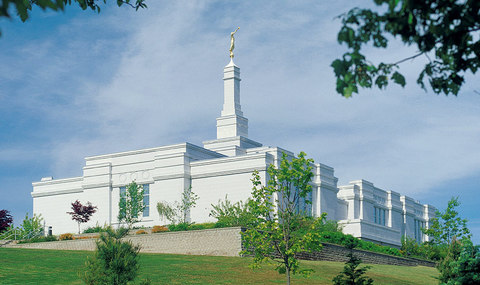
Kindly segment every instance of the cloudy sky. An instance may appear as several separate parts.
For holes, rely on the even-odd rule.
[[[390,86],[385,90],[363,90],[352,99],[346,99],[335,93],[335,80],[330,64],[346,50],[335,41],[340,22],[335,17],[363,1],[234,1],[147,1],[149,9],[136,11],[127,7],[103,6],[100,15],[70,6],[65,13],[35,11],[25,24],[17,20],[0,20],[0,181],[0,209],[10,210],[18,224],[26,213],[32,213],[31,183],[47,176],[58,178],[81,176],[85,156],[159,146],[188,141],[197,145],[216,137],[215,118],[220,115],[223,97],[222,69],[228,62],[229,35],[238,25],[241,29],[236,35],[235,63],[242,69],[241,103],[244,114],[249,120],[249,137],[266,145],[282,147],[295,152],[304,151],[318,162],[334,167],[340,185],[363,178],[383,189],[397,191],[443,209],[451,196],[460,196],[462,216],[468,218],[476,242],[480,243],[480,214],[477,210],[480,190],[480,100],[478,75],[467,75],[467,83],[457,97],[440,95],[423,91],[414,83],[425,58],[405,63],[401,68],[407,79],[407,87]],[[366,50],[373,60],[396,61],[416,52],[393,41],[389,50]]]

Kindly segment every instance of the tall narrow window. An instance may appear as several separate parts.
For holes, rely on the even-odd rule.
[[[143,184],[142,187],[143,185],[144,194],[143,199],[143,203],[145,207],[143,213],[143,217],[149,217],[150,201],[150,195],[149,188],[149,184]]]
[[[374,207],[374,222],[377,224],[386,226],[385,225],[385,209],[377,208],[379,207]]]
[[[422,242],[423,237],[422,228],[426,227],[425,226],[425,222],[423,222],[419,220],[415,219],[414,222],[414,237],[417,242]]]

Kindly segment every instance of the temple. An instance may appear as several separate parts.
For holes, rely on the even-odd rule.
[[[192,191],[199,196],[196,207],[191,209],[189,218],[191,222],[203,222],[214,221],[209,215],[213,205],[227,196],[230,201],[245,201],[250,195],[252,187],[251,179],[253,170],[258,170],[264,184],[266,180],[266,170],[271,163],[277,167],[283,152],[290,157],[294,156],[293,152],[277,147],[264,146],[260,143],[248,138],[248,120],[241,111],[240,96],[240,68],[234,64],[232,56],[230,63],[224,67],[223,75],[224,89],[224,104],[216,125],[217,131],[216,139],[203,142],[203,147],[188,143],[183,143],[146,149],[86,157],[82,176],[64,179],[42,178],[41,181],[32,183],[33,210],[35,214],[41,214],[47,226],[56,234],[76,231],[77,225],[67,213],[70,209],[71,203],[78,199],[83,203],[89,201],[99,209],[84,227],[99,225],[118,225],[117,217],[121,192],[128,183],[135,181],[143,186],[145,190],[144,202],[147,206],[141,217],[140,226],[149,226],[165,224],[156,211],[156,204],[160,201],[174,202],[179,200],[185,188],[192,187]],[[429,238],[422,234],[421,228],[428,227],[428,220],[434,216],[435,208],[393,191],[388,191],[377,188],[370,182],[363,180],[353,181],[344,186],[338,186],[333,167],[318,163],[314,163],[313,168],[311,203],[302,206],[315,217],[326,211],[329,219],[337,220],[342,226],[344,232],[368,241],[399,247],[403,236],[408,236],[420,241],[425,241]]]

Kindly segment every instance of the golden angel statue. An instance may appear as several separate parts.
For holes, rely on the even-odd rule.
[[[234,34],[239,30],[239,26],[235,31],[231,33],[231,43],[229,51],[230,51],[230,58],[232,58],[233,60],[234,55],[233,51],[235,46],[235,41]]]

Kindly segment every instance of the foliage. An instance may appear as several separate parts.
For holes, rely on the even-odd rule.
[[[158,226],[154,226],[151,231],[153,233],[167,232],[168,230],[168,228],[164,226],[160,226],[156,225]]]
[[[15,7],[15,11],[23,22],[24,22],[28,19],[33,8],[38,7],[43,10],[64,11],[65,6],[75,3],[83,10],[90,9],[99,13],[101,9],[97,3],[102,2],[106,4],[108,0],[1,0],[0,5],[0,18],[4,17],[8,18],[12,17],[11,13],[12,11],[11,7]],[[121,6],[125,4],[137,10],[140,8],[146,8],[145,0],[117,0],[117,5]]]
[[[189,219],[190,209],[196,206],[196,201],[200,198],[192,190],[191,186],[183,190],[180,202],[176,201],[172,204],[165,201],[159,202],[157,204],[157,210],[159,214],[160,218],[164,218],[174,224],[178,223],[183,224],[189,224]]]
[[[415,239],[408,237],[402,237],[402,244],[400,252],[403,256],[407,257],[411,257],[430,260],[436,261],[441,259],[445,257],[446,252],[446,248],[440,245],[436,245],[430,242],[418,243]]]
[[[16,243],[20,244],[31,243],[48,242],[53,241],[57,241],[57,239],[56,237],[52,235],[53,236],[40,236],[29,239],[21,240]]]
[[[105,232],[106,230],[109,226],[105,224],[103,227],[97,224],[95,227],[90,227],[84,230],[83,233],[96,233]]]
[[[455,208],[459,206],[460,202],[458,201],[458,197],[452,197],[448,203],[447,209],[443,213],[436,210],[435,217],[430,220],[430,225],[428,229],[421,230],[432,239],[432,243],[439,245],[449,245],[454,237],[459,240],[466,239],[470,239],[471,235],[469,230],[466,225],[467,221],[468,220],[460,218],[458,212]]]
[[[106,232],[101,234],[100,239],[97,243],[97,248],[93,257],[87,258],[85,272],[81,277],[86,284],[94,285],[95,284],[112,284],[125,285],[132,281],[137,277],[139,268],[139,246],[135,246],[129,241],[123,241],[122,238],[126,236],[129,230],[126,228],[120,228],[116,231],[110,228]]]
[[[358,87],[370,88],[374,85],[383,90],[391,81],[403,87],[406,83],[404,76],[397,71],[401,63],[412,60],[424,54],[428,61],[418,76],[417,82],[424,90],[426,79],[435,93],[453,94],[457,95],[464,82],[464,75],[468,72],[475,74],[480,64],[480,41],[478,35],[480,28],[480,5],[478,0],[453,1],[446,0],[413,1],[407,0],[374,0],[375,5],[384,7],[375,10],[355,8],[340,16],[343,25],[338,33],[338,43],[348,45],[348,51],[339,59],[334,60],[331,65],[334,70],[337,80],[337,92],[346,97],[350,97],[354,93],[358,93]],[[362,46],[371,44],[376,48],[387,48],[389,41],[389,35],[400,39],[405,45],[417,47],[418,52],[414,55],[392,63],[386,63],[382,62],[375,64],[368,60],[362,52]]]
[[[0,211],[0,233],[8,229],[13,223],[13,218],[8,210],[3,209],[1,210]]]
[[[365,250],[381,253],[397,256],[402,256],[401,252],[396,248],[385,246],[379,245],[369,241],[360,240],[352,235],[341,233],[343,232],[337,232],[323,231],[319,233],[319,240],[323,242],[327,242],[344,246],[347,246],[353,242],[357,243],[356,247],[360,249]]]
[[[187,223],[180,223],[178,224],[172,224],[168,226],[168,230],[171,231],[179,231],[198,230],[211,229],[216,228],[217,223],[198,223],[200,224],[192,223],[193,224]]]
[[[353,250],[358,244],[358,239],[351,239],[349,243],[345,246],[351,251],[347,254],[348,260],[345,264],[343,271],[332,280],[334,285],[351,285],[349,284],[366,285],[373,284],[373,279],[368,277],[364,276],[367,270],[371,268],[371,266],[367,266],[359,268],[357,267],[362,263],[361,259],[357,257],[353,254]]]
[[[253,226],[241,234],[246,247],[240,254],[253,254],[253,267],[258,267],[262,262],[271,261],[277,263],[276,270],[280,273],[285,273],[288,285],[290,281],[290,274],[303,273],[307,275],[311,273],[311,270],[300,270],[297,253],[315,250],[320,250],[321,246],[317,229],[325,218],[325,213],[312,224],[308,232],[304,232],[302,226],[308,215],[307,205],[311,204],[310,196],[312,189],[310,182],[313,176],[312,167],[313,160],[305,158],[306,154],[302,152],[290,161],[284,152],[278,169],[271,165],[266,169],[270,178],[266,187],[261,184],[259,173],[255,171],[252,179],[253,185],[252,198],[249,202],[249,206],[252,212],[257,218]]]
[[[129,229],[132,228],[133,224],[139,222],[139,215],[142,214],[146,206],[143,203],[144,190],[142,186],[133,181],[126,187],[125,195],[122,195],[119,202],[119,209],[118,220],[121,224],[122,222],[126,223]]]
[[[59,237],[59,240],[73,240],[74,238],[72,234],[70,233],[63,233],[65,234],[61,234]]]
[[[240,201],[233,203],[229,200],[227,194],[224,200],[219,200],[216,205],[211,205],[213,209],[210,212],[209,216],[216,218],[217,220],[218,227],[234,227],[236,226],[247,227],[254,224],[256,218],[252,212],[249,208],[249,198],[246,202]]]
[[[454,277],[453,273],[453,269],[451,265],[458,260],[459,257],[462,250],[462,243],[454,237],[451,241],[448,247],[445,257],[439,261],[436,267],[440,273],[439,279],[441,283],[446,283],[453,277]]]
[[[72,220],[76,221],[78,224],[78,232],[80,235],[80,225],[81,223],[85,223],[89,221],[91,216],[96,212],[97,207],[92,205],[89,201],[86,205],[82,205],[80,201],[78,200],[77,200],[71,204],[72,212],[66,212],[72,216]]]
[[[43,230],[44,226],[42,222],[43,222],[43,218],[39,215],[34,214],[31,218],[28,217],[28,213],[27,213],[20,227],[21,233],[22,236],[28,238],[39,233]]]
[[[480,284],[480,246],[471,244],[473,243],[469,240],[463,240],[461,250],[458,256],[454,259],[450,261],[447,267],[451,270],[448,271],[448,279],[443,273],[440,280],[447,284]]]
[[[142,234],[146,234],[148,233],[144,230],[143,229],[136,231],[137,236],[138,235]]]

